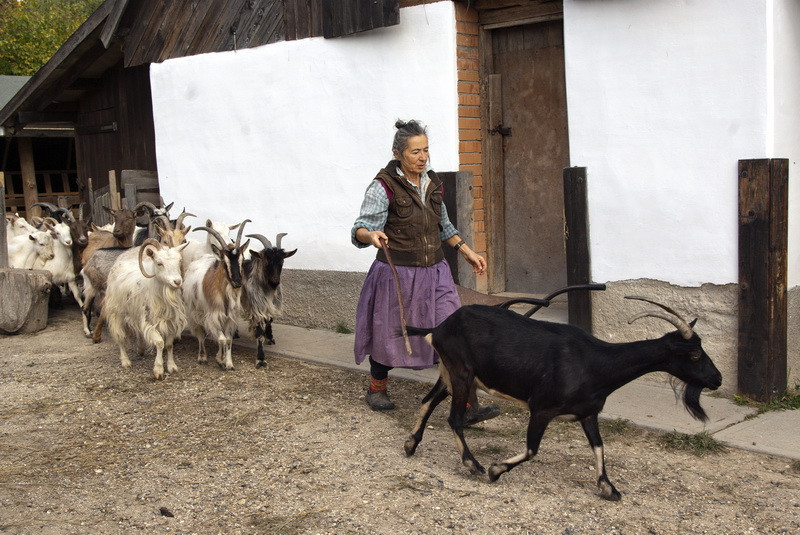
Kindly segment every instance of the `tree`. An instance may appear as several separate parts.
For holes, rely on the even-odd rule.
[[[32,75],[45,64],[64,42],[90,15],[104,0],[0,0],[0,74],[9,75]]]

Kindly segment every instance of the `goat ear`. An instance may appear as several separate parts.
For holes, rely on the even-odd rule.
[[[284,258],[287,258],[292,256],[296,253],[298,249],[295,249],[295,250],[285,253]]]
[[[113,210],[110,207],[106,206],[101,207],[107,212],[110,214],[113,214]]]
[[[169,211],[172,207],[174,203],[174,201],[168,205],[164,207],[165,211]],[[162,199],[162,203],[163,205],[163,201]]]
[[[698,318],[696,318],[690,322],[689,325],[693,329],[696,323]]]

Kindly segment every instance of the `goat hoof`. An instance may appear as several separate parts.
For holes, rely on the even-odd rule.
[[[404,445],[404,450],[407,456],[413,456],[419,443],[413,436],[407,439]]]
[[[597,485],[600,491],[601,497],[609,501],[621,501],[621,495],[609,480],[601,478],[598,480]]]
[[[256,366],[258,368],[266,368],[267,366],[267,365],[266,361],[262,360],[258,360]]]
[[[501,464],[493,463],[489,470],[488,476],[490,482],[495,482],[500,476],[507,471],[505,465]]]
[[[268,345],[275,345],[276,343],[274,339],[270,339],[266,341],[267,346]]]
[[[474,475],[482,475],[486,473],[485,468],[481,464],[476,461],[468,461],[466,464],[470,471]]]

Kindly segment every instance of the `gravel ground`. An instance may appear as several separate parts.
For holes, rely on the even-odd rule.
[[[732,449],[703,456],[665,449],[661,435],[612,421],[603,425],[609,476],[624,496],[620,503],[605,502],[595,492],[593,458],[578,424],[556,421],[547,430],[538,456],[491,483],[462,467],[442,407],[434,415],[416,455],[407,459],[402,447],[428,386],[394,379],[389,384],[398,409],[390,413],[372,413],[362,401],[366,381],[363,374],[270,357],[268,369],[256,369],[251,351],[234,348],[235,371],[223,372],[215,365],[195,362],[196,342],[189,336],[175,347],[179,371],[156,383],[151,377],[152,357],[134,358],[131,370],[121,369],[116,348],[109,340],[96,346],[83,337],[76,309],[53,310],[48,328],[36,334],[0,338],[0,532],[32,534],[249,533],[514,533],[573,534],[800,533],[800,470],[789,460]],[[467,442],[484,465],[523,451],[527,414],[515,405],[499,402],[504,414],[467,431]]]

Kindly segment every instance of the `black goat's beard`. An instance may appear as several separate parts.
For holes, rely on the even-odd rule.
[[[707,414],[700,404],[700,397],[703,387],[698,385],[690,384],[686,384],[684,388],[683,402],[686,409],[695,419],[705,422],[707,422],[708,418]]]
[[[683,393],[683,404],[687,411],[696,419],[705,422],[709,421],[707,414],[700,404],[700,397],[703,387],[699,385],[685,383],[673,376],[670,380],[671,385],[677,397],[682,389]]]

